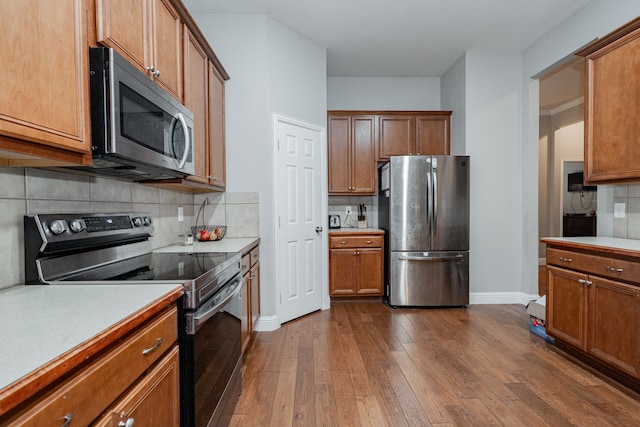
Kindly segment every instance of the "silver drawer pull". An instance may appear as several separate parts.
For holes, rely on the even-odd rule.
[[[70,413],[63,417],[64,423],[62,426],[63,427],[67,427],[69,426],[72,419],[72,414]]]
[[[559,260],[565,262],[572,262],[572,259],[570,258],[560,257]]]
[[[367,239],[366,244],[372,244],[373,242],[369,240],[368,241]]]
[[[607,271],[614,272],[619,272],[619,273],[623,272],[623,269],[619,268],[611,267],[607,266],[606,269]]]
[[[134,418],[129,418],[125,421],[120,421],[118,425],[118,427],[133,427],[134,425]]]
[[[142,353],[144,355],[151,353],[159,348],[163,341],[162,338],[157,338],[157,340],[156,344],[149,348],[143,350]]]
[[[345,241],[342,241],[339,243],[343,244],[347,244],[349,242]]]
[[[590,286],[592,283],[593,282],[588,280],[582,279],[578,279],[578,283],[588,285],[586,286]]]

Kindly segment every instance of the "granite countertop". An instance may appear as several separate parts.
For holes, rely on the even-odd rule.
[[[174,300],[182,296],[183,286],[174,284],[134,285],[39,285],[17,286],[0,291],[0,335],[5,351],[0,352],[0,409],[3,408],[2,399],[18,391],[25,377],[51,376],[53,371],[62,371],[51,366],[58,359],[68,361],[60,363],[68,370],[75,367],[64,355],[78,359],[77,354],[86,347],[92,351],[100,350],[94,338],[110,329],[116,329],[122,334],[129,325],[123,325],[133,316],[142,316],[142,312],[166,299]],[[110,336],[101,336],[101,344],[110,345]]]
[[[194,239],[193,245],[188,245],[184,246],[180,245],[173,245],[167,246],[154,250],[154,252],[202,253],[203,252],[236,252],[245,253],[252,248],[261,242],[259,237],[250,237],[248,238],[223,238],[222,240],[216,241],[201,242]]]
[[[609,252],[623,255],[640,256],[640,240],[621,238],[589,236],[582,237],[546,237],[541,239],[541,242],[550,245],[559,245],[569,247],[587,249],[597,249],[605,252]]]

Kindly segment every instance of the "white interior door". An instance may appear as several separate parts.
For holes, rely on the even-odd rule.
[[[276,115],[275,130],[277,141],[276,189],[277,231],[277,285],[279,301],[278,317],[281,324],[322,308],[324,298],[328,299],[328,294],[326,273],[327,253],[325,222],[327,199],[323,167],[325,150],[324,129]]]

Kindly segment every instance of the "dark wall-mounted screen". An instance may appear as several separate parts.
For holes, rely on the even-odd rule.
[[[596,186],[587,186],[583,185],[584,177],[582,172],[577,172],[573,173],[568,173],[568,191],[571,192],[594,191],[598,190]]]

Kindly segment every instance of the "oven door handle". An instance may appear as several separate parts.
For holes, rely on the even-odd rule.
[[[215,296],[204,306],[192,315],[192,319],[187,318],[187,334],[191,335],[195,333],[200,326],[202,324],[219,312],[226,305],[240,292],[241,288],[242,277],[238,274],[236,278],[232,279],[231,283],[225,286],[225,291]]]

